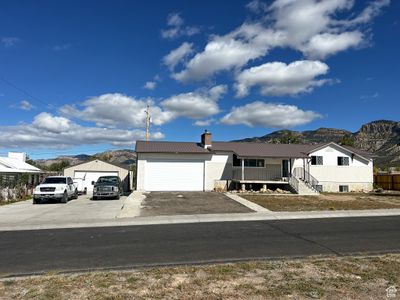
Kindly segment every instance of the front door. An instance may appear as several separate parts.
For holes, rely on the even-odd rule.
[[[289,161],[287,160],[282,160],[282,177],[289,177]]]

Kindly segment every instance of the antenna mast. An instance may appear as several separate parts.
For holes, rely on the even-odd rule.
[[[151,106],[147,105],[147,109],[145,110],[146,116],[146,143],[149,139],[149,137],[150,123],[151,118],[150,111],[150,107]]]

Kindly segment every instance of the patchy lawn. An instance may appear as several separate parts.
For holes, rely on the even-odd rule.
[[[63,275],[53,274],[24,278],[5,278],[0,281],[0,299],[7,299],[166,299],[272,299],[289,298],[298,299],[311,298],[334,299],[386,299],[386,289],[390,286],[400,287],[400,253],[382,256],[370,257],[323,258],[313,258],[301,260],[288,260],[253,262],[214,265],[158,268],[136,271],[122,271],[97,272]]]
[[[317,196],[295,196],[277,195],[277,196],[262,194],[251,195],[241,194],[240,196],[246,199],[273,211],[305,211],[328,210],[355,210],[378,209],[385,209],[396,208],[400,209],[400,194],[396,193],[388,194],[376,194],[354,193],[338,194],[340,193],[328,193]]]

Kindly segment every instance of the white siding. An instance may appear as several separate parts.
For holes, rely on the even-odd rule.
[[[215,180],[230,180],[232,176],[232,153],[219,153],[212,155],[211,160],[206,160],[206,169],[205,176],[206,180],[205,189],[208,190],[213,190],[215,187]]]
[[[349,191],[371,190],[373,187],[373,164],[372,160],[366,160],[357,156],[352,156],[350,152],[334,146],[328,146],[310,154],[310,156],[323,156],[323,165],[310,165],[309,170],[310,174],[316,178],[323,187],[323,191],[334,192],[339,192],[339,185],[349,185]],[[338,166],[337,159],[340,156],[349,158],[349,166]]]

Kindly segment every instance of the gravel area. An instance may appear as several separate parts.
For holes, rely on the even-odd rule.
[[[141,205],[142,205],[140,216],[176,215],[205,214],[230,213],[244,213],[253,212],[252,210],[229,198],[223,194],[214,192],[152,192],[147,194]]]

